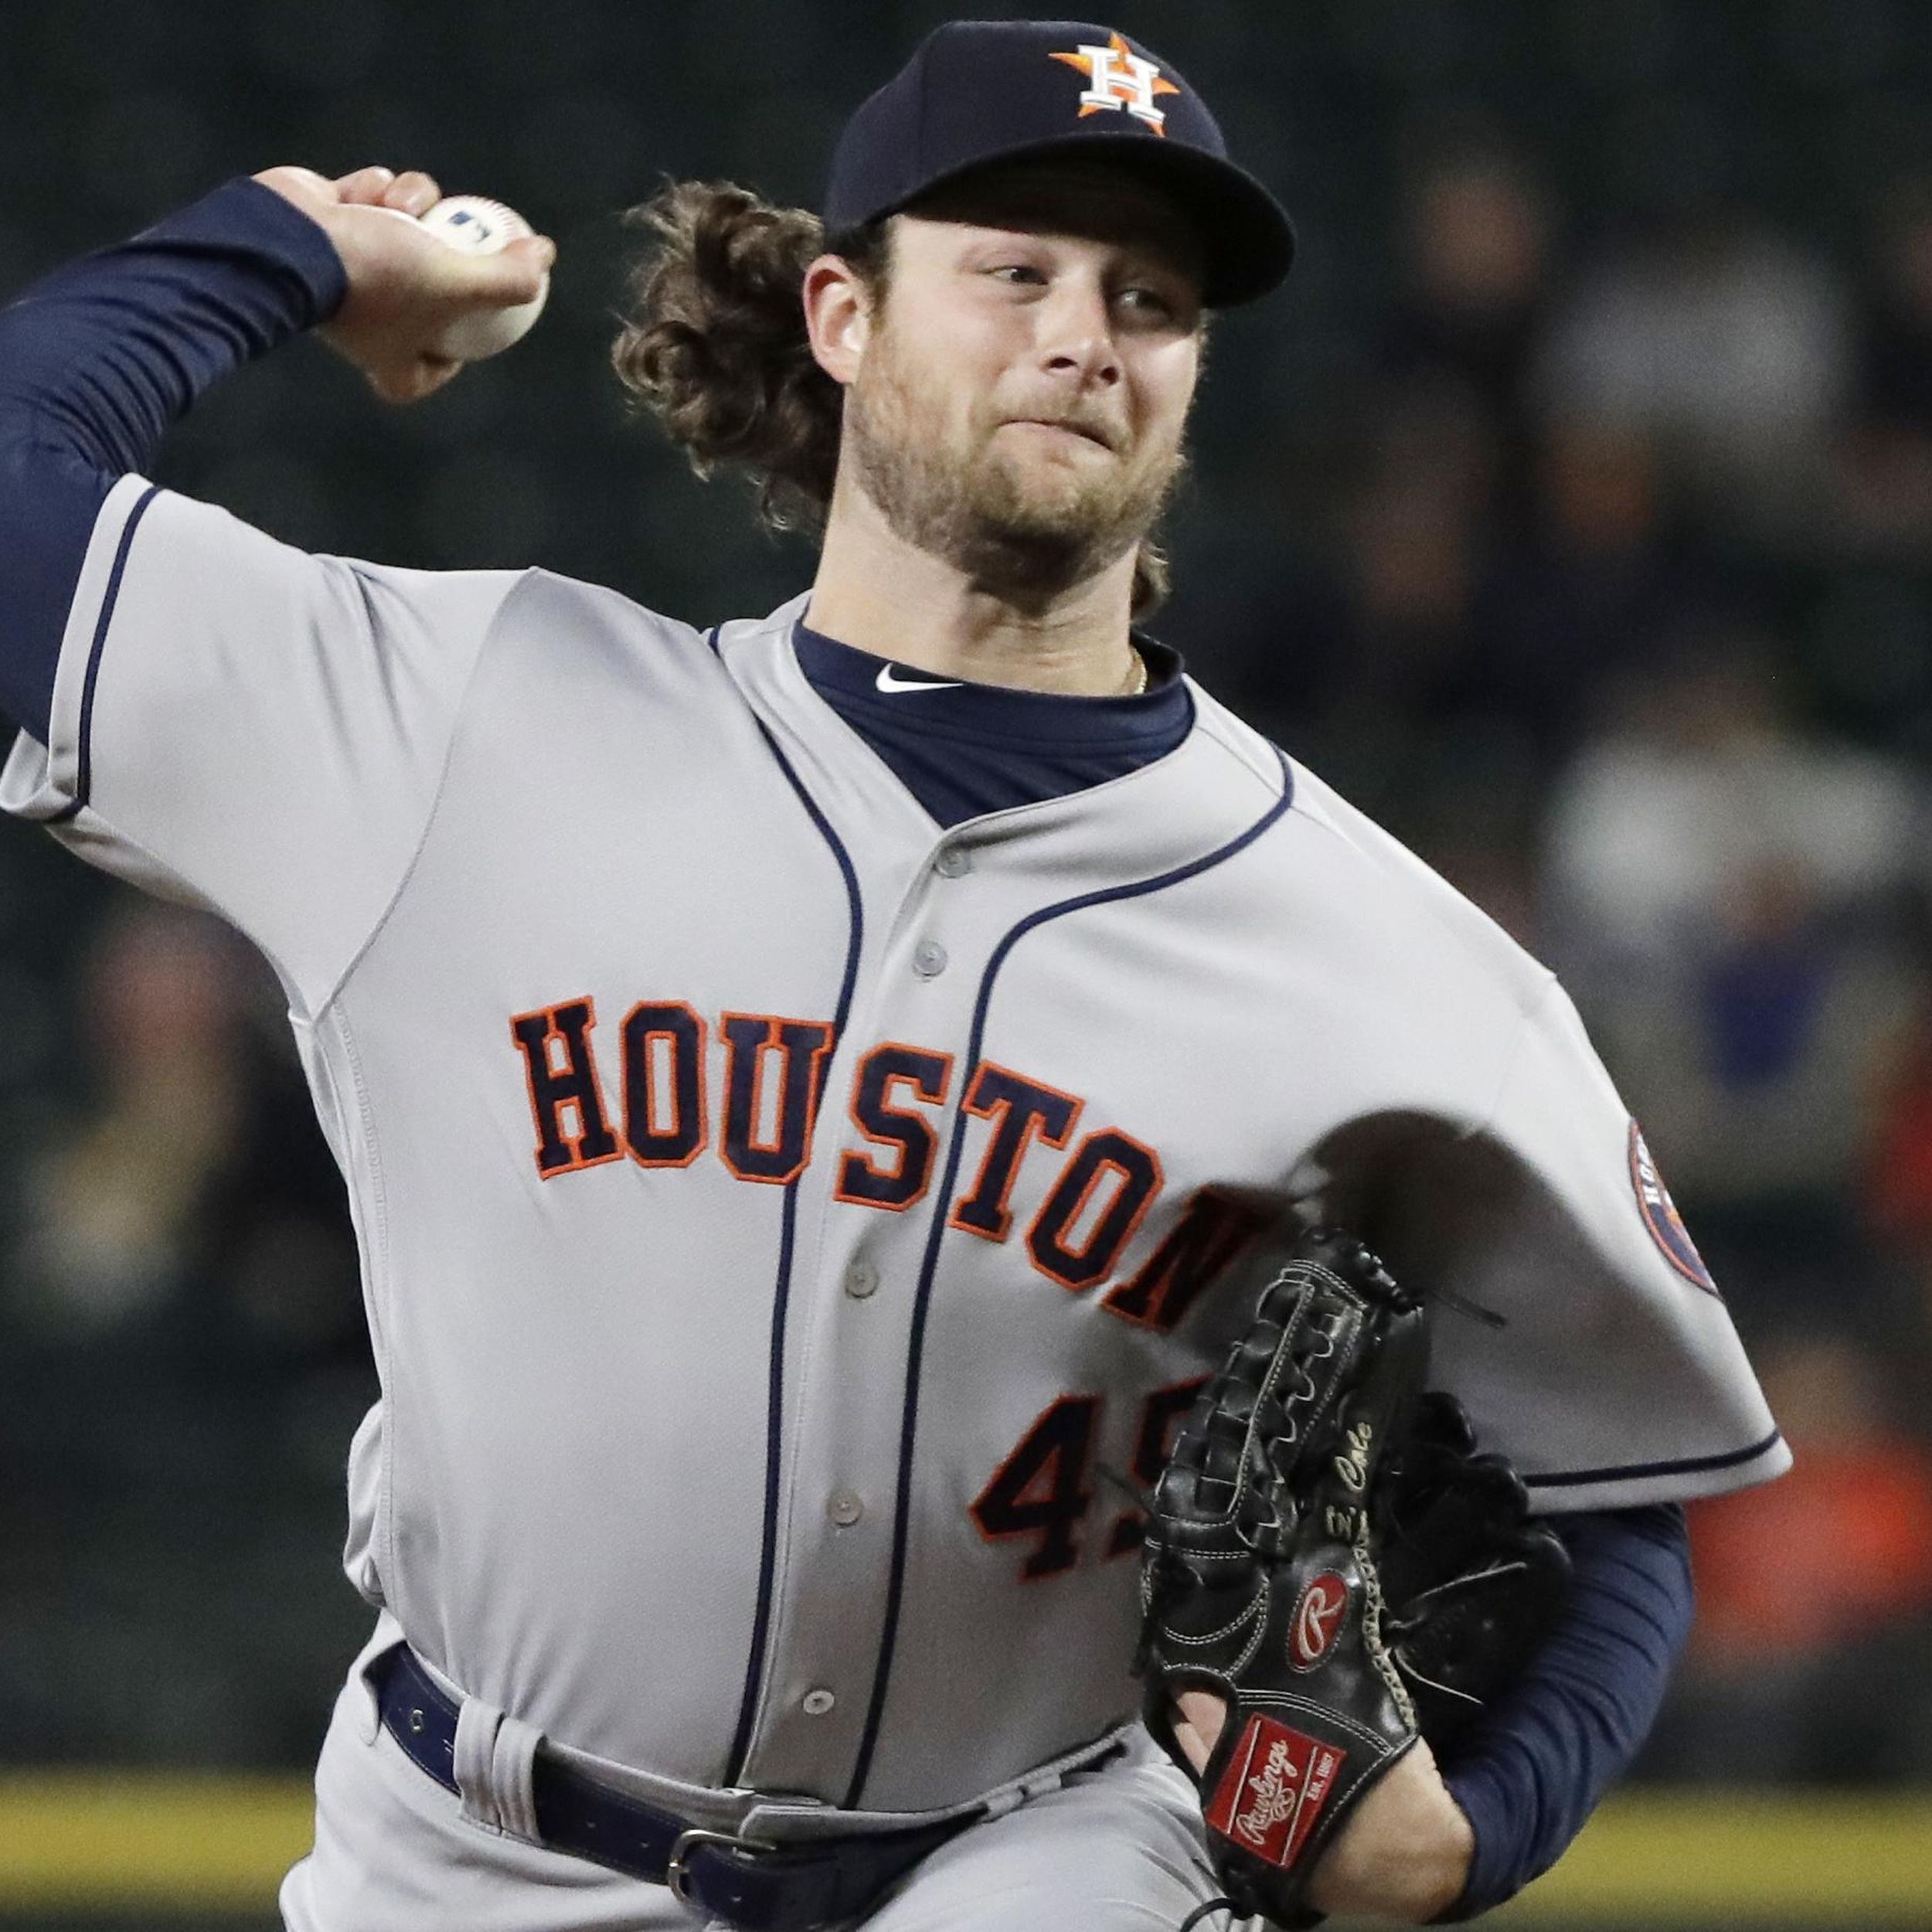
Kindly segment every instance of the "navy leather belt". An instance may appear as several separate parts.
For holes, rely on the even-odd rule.
[[[841,1838],[805,1845],[779,1847],[699,1828],[605,1786],[539,1747],[532,1768],[532,1796],[539,1837],[544,1845],[639,1879],[668,1885],[687,1903],[752,1932],[808,1932],[863,1917],[893,1883],[968,1824],[976,1814],[903,1832]],[[454,1767],[458,1706],[433,1679],[406,1645],[397,1645],[368,1668],[383,1723],[413,1762],[447,1790],[458,1791]]]

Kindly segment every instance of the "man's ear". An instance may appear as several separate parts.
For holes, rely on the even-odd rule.
[[[872,317],[872,292],[855,269],[841,257],[828,253],[817,257],[805,270],[802,294],[808,336],[814,358],[825,372],[843,386],[855,379],[869,339]]]

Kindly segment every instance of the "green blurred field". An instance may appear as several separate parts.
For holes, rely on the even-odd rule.
[[[1525,1932],[1544,1926],[1797,1927],[1932,1925],[1932,1794],[1864,1798],[1842,1793],[1684,1791],[1654,1788],[1617,1798],[1606,1806],[1556,1869],[1492,1921]],[[9,1932],[162,1932],[194,1924],[219,1932],[272,1932],[274,1894],[282,1871],[309,1843],[310,1794],[305,1779],[67,1773],[0,1777],[0,1927]]]

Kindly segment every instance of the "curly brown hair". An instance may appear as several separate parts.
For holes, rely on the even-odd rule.
[[[885,299],[891,270],[890,220],[831,237],[815,214],[774,204],[730,182],[673,182],[624,217],[653,237],[628,280],[631,313],[611,352],[616,372],[641,410],[655,417],[702,478],[723,467],[746,472],[755,486],[760,519],[774,529],[821,529],[832,495],[842,434],[844,389],[816,363],[810,347],[801,297],[805,270],[821,253],[838,253],[856,270],[876,301]],[[1165,598],[1169,578],[1165,556],[1151,537],[1141,544],[1134,582],[1133,617],[1143,618]]]

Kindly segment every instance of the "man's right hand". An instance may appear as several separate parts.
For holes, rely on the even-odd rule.
[[[345,301],[319,333],[366,375],[378,396],[397,404],[417,400],[442,386],[464,366],[433,348],[451,322],[466,315],[520,304],[533,298],[556,255],[555,243],[543,236],[517,240],[495,255],[461,253],[398,214],[418,217],[442,198],[437,184],[425,173],[370,166],[333,180],[300,166],[279,166],[254,177],[322,226],[345,266],[349,287]]]

